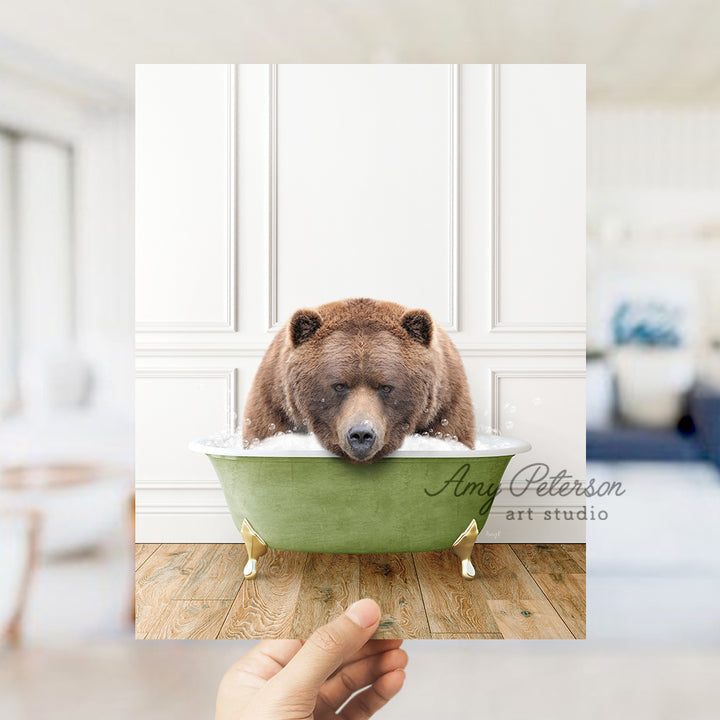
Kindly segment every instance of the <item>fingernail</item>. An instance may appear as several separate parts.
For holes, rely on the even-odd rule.
[[[378,622],[380,614],[380,610],[376,602],[371,599],[365,598],[356,602],[347,609],[345,613],[353,622],[363,628],[367,628]]]

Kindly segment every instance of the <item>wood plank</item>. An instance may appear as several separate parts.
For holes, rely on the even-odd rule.
[[[466,580],[461,577],[459,559],[449,550],[444,551],[417,553],[413,554],[419,582],[423,596],[429,625],[432,633],[497,633],[499,630],[487,605],[488,598],[479,579]]]
[[[359,589],[359,555],[310,553],[303,574],[299,595],[300,600],[295,611],[290,637],[305,639],[318,628],[338,616],[360,598]]]
[[[489,600],[488,605],[504,639],[573,639],[573,635],[552,607],[547,611],[548,602],[538,603],[529,600],[517,602],[510,600]]]
[[[476,569],[476,579],[481,583],[488,598],[495,600],[512,600],[533,599],[539,601],[544,600],[544,595],[525,567],[520,561],[508,544],[476,544],[472,553],[472,561]]]
[[[561,544],[561,548],[566,551],[575,562],[581,567],[584,573],[586,570],[586,543],[578,543],[576,544]]]
[[[177,592],[174,599],[217,600],[233,600],[237,595],[244,579],[243,569],[247,559],[247,553],[244,544],[215,544],[208,547],[206,555],[207,559],[206,563],[202,563],[188,579],[187,583]],[[262,558],[259,564],[262,568]]]
[[[258,560],[258,574],[254,579],[243,582],[218,635],[219,638],[286,638],[291,637],[292,624],[307,557],[307,553],[286,552],[271,549]]]
[[[503,639],[502,633],[496,632],[498,633],[434,633],[431,635],[432,639]]]
[[[147,560],[161,545],[157,543],[135,543],[135,568],[137,572]]]
[[[360,556],[359,597],[371,597],[377,601],[381,609],[381,622],[373,638],[430,638],[430,631],[414,563],[411,554],[372,554]]]
[[[511,544],[512,549],[531,574],[538,573],[583,573],[582,569],[559,544]]]
[[[168,603],[163,613],[155,617],[145,636],[146,639],[215,639],[219,632],[227,615],[232,602],[228,600],[173,600]]]
[[[192,599],[194,596],[194,590],[205,578],[212,568],[215,555],[218,549],[218,545],[214,544],[195,544],[187,547],[193,547],[195,554],[191,565],[186,566],[186,579],[184,583],[179,583],[171,598],[173,599]]]
[[[553,574],[537,573],[532,576],[575,637],[582,640],[586,637],[586,574]]]
[[[531,575],[510,546],[501,544],[477,544],[473,550],[472,559],[485,590],[491,600],[512,602],[516,606],[523,606],[528,602],[535,610],[535,614],[542,618],[558,616],[562,621],[563,617],[553,600],[536,581],[536,575]],[[576,600],[574,611],[579,623],[581,618],[584,626],[585,607],[583,583],[583,594],[582,601]],[[494,617],[501,628],[503,623],[507,624],[507,619]],[[525,632],[530,632],[531,624],[525,621]],[[555,632],[552,624],[550,632]],[[547,637],[539,634],[538,638]],[[489,603],[491,611],[494,607]]]
[[[207,561],[207,545],[163,544],[148,558],[136,574],[136,633],[143,635],[148,632],[149,628],[155,617],[163,612],[168,604],[186,583],[198,566],[203,567]]]

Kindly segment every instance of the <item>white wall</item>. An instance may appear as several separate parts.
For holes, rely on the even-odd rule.
[[[584,478],[585,78],[583,66],[393,65],[361,66],[162,66],[137,66],[136,111],[137,521],[137,541],[235,542],[239,539],[208,461],[185,450],[188,440],[232,427],[271,336],[295,308],[347,296],[367,295],[427,308],[449,331],[464,357],[480,423],[526,439],[535,445],[531,454],[514,459],[506,477],[533,460]],[[499,498],[481,539],[500,541],[584,541],[583,522],[516,522],[505,520],[506,506],[548,505],[538,497],[511,498],[506,491]]]
[[[613,301],[630,288],[642,285],[652,290],[655,297],[683,303],[686,295],[692,308],[692,332],[699,356],[706,352],[709,340],[720,337],[720,286],[717,282],[717,270],[720,265],[720,141],[720,108],[700,105],[605,105],[592,106],[588,113],[588,219],[592,266],[588,275],[592,280],[589,290],[590,346],[604,348],[610,343],[609,316],[614,308]]]
[[[0,406],[16,399],[14,363],[24,364],[28,356],[71,344],[90,362],[94,377],[94,403],[99,411],[118,414],[129,424],[133,408],[132,159],[132,108],[125,101],[109,99],[106,93],[80,92],[64,83],[53,83],[53,72],[48,69],[43,82],[33,81],[30,75],[4,66],[0,70],[0,127],[14,138],[13,143],[0,142],[0,226],[0,261],[1,298],[9,298],[0,312],[1,374]],[[11,348],[7,338],[14,336],[17,346]],[[3,282],[5,273],[11,274],[10,282]]]
[[[15,144],[10,136],[0,133],[0,417],[9,410],[17,401],[17,390],[15,380],[16,346],[17,342],[15,329],[16,319],[13,309],[15,293],[15,247],[12,241],[15,223],[13,201],[15,180],[14,163]]]

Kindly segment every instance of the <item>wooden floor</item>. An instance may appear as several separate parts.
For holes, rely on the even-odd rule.
[[[449,551],[406,554],[366,555],[332,555],[283,552],[270,549],[258,562],[258,577],[244,582],[242,569],[247,557],[243,544],[137,544],[136,549],[136,637],[145,639],[274,638],[303,638],[362,597],[372,597],[379,602],[383,615],[375,637],[391,638],[568,639],[585,637],[585,545],[477,544],[472,553],[477,576],[472,582],[461,578],[458,559]]]

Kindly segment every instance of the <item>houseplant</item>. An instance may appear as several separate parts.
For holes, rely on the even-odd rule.
[[[684,397],[695,379],[693,356],[685,336],[683,310],[658,301],[623,301],[618,306],[612,318],[614,343],[613,362],[617,384],[619,415],[628,423],[650,427],[666,427],[674,425],[681,416]]]

